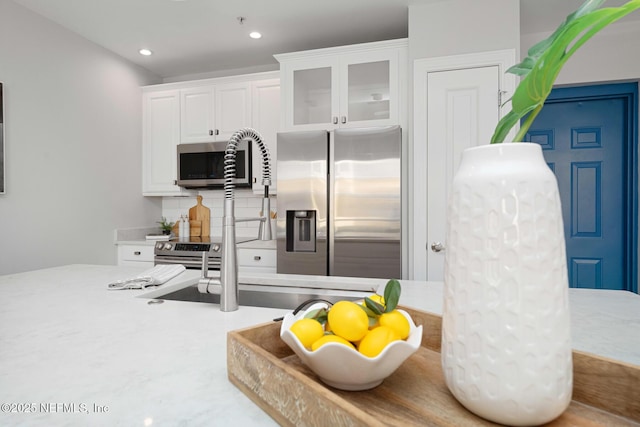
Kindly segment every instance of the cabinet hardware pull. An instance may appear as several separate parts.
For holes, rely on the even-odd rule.
[[[141,252],[140,251],[136,251],[135,250],[134,255],[139,256],[137,255],[141,255]]]
[[[213,130],[209,130],[209,134],[211,137],[214,133]]]
[[[215,135],[219,135],[219,131],[217,128],[215,131]]]
[[[347,119],[346,116],[342,116],[342,119],[341,120],[342,124],[346,124],[347,123]]]
[[[261,256],[254,256],[254,260],[256,261],[260,261],[261,260]]]
[[[333,118],[333,124],[338,124],[338,118],[339,117],[335,116]]]

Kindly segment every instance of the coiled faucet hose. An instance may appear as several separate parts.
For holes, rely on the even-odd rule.
[[[261,151],[262,159],[262,184],[266,186],[271,185],[271,161],[269,151],[263,142],[260,134],[255,130],[251,128],[244,128],[235,132],[228,141],[225,152],[224,165],[224,185],[225,199],[233,199],[235,185],[233,181],[236,175],[236,158],[237,146],[240,141],[247,139],[254,141]]]

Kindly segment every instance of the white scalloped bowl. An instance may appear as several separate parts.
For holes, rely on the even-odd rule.
[[[342,344],[329,342],[324,345],[314,352],[307,350],[290,330],[291,325],[309,311],[328,306],[323,303],[316,303],[307,309],[296,314],[288,313],[284,318],[281,326],[280,335],[283,340],[308,367],[326,384],[337,389],[354,391],[371,389],[379,385],[386,378],[398,369],[405,360],[419,349],[422,338],[422,326],[416,326],[410,316],[404,310],[398,309],[410,322],[410,336],[405,340],[395,341],[386,347],[380,354],[373,358],[368,357]]]

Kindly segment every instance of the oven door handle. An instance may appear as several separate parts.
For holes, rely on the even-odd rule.
[[[159,256],[156,255],[154,258],[154,265],[165,264],[182,264],[189,268],[195,268],[200,269],[202,264],[202,260],[197,257],[191,257],[171,256],[167,255]],[[220,270],[220,258],[216,257],[209,257],[208,262],[208,270]]]

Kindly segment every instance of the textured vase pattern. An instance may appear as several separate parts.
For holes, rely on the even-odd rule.
[[[448,388],[467,409],[486,419],[509,425],[533,425],[548,422],[561,414],[571,401],[572,373],[566,258],[560,198],[555,177],[545,162],[539,144],[511,143],[476,147],[465,150],[451,190],[448,208],[447,245],[445,256],[445,295],[443,317],[442,362]]]

